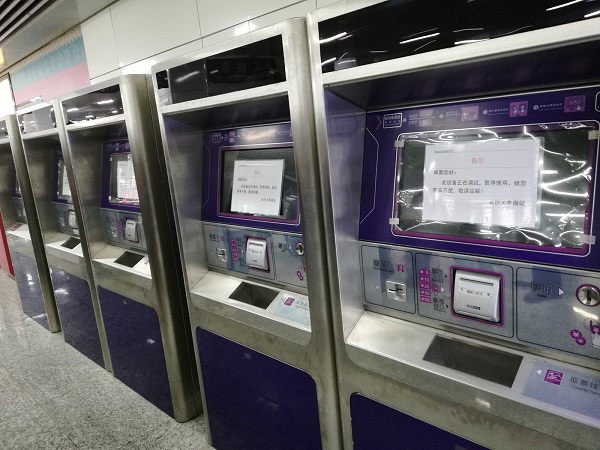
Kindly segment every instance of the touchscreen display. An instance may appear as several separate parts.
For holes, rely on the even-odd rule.
[[[293,221],[297,220],[298,214],[298,191],[293,148],[234,149],[222,151],[221,174],[220,213],[228,215],[261,216]]]
[[[582,236],[589,233],[594,169],[597,140],[590,140],[588,133],[594,129],[592,123],[571,123],[530,125],[517,127],[495,127],[438,132],[414,133],[400,136],[397,157],[394,216],[398,223],[393,227],[394,234],[427,234],[466,239],[480,239],[530,245],[569,249],[583,248]]]
[[[113,203],[129,205],[139,205],[139,199],[134,170],[132,157],[131,153],[113,153],[110,158],[110,186],[109,201]]]

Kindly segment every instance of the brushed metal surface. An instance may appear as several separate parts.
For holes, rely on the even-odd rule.
[[[72,167],[81,205],[82,217],[77,219],[86,227],[90,264],[97,286],[132,299],[155,309],[159,319],[175,419],[182,422],[189,420],[199,413],[199,390],[190,327],[185,302],[182,273],[180,268],[172,208],[165,169],[162,147],[158,133],[157,114],[149,78],[143,75],[126,75],[65,96],[61,98],[61,112],[65,101],[108,87],[118,85],[122,96],[124,113],[110,117],[65,125],[65,138],[69,163]],[[118,138],[127,138],[130,142],[143,222],[152,225],[144,228],[152,275],[139,273],[124,265],[115,262],[126,250],[106,243],[101,213],[102,167],[103,141]]]
[[[29,176],[29,170],[25,156],[17,119],[16,115],[12,114],[4,117],[9,138],[15,168],[21,189],[23,201],[28,221],[28,227],[32,246],[39,275],[44,303],[47,314],[50,331],[55,332],[60,331],[61,327],[50,276],[49,268],[44,249],[44,243],[37,208],[33,185]]]
[[[188,102],[161,107],[161,126],[169,170],[169,180],[175,203],[179,242],[184,270],[192,325],[200,327],[306,371],[316,380],[323,448],[333,449],[342,447],[340,430],[333,344],[332,320],[327,273],[329,269],[325,253],[325,238],[318,171],[310,79],[305,19],[292,19],[157,65],[152,68],[153,75],[164,70],[278,35],[282,36],[286,75],[286,82]],[[202,158],[198,157],[199,145],[203,138],[205,116],[222,107],[253,106],[266,99],[286,96],[289,103],[296,167],[302,200],[301,219],[305,252],[311,325],[309,331],[303,326],[273,316],[260,308],[227,298],[243,281],[239,278],[208,270],[200,220],[201,194],[199,184],[188,182],[202,173]],[[269,286],[269,281],[245,280]],[[156,102],[160,104],[157,86],[155,80]],[[207,111],[203,115],[190,112]]]
[[[364,114],[364,101],[369,90],[369,80],[381,79],[387,76],[421,70],[441,64],[455,64],[465,60],[503,55],[529,48],[547,48],[568,42],[583,42],[598,38],[599,23],[581,22],[480,43],[418,55],[322,74],[318,26],[320,22],[375,4],[381,1],[348,0],[308,13],[307,24],[310,47],[312,82],[325,224],[337,366],[339,383],[344,448],[353,448],[350,397],[357,392],[441,428],[491,448],[594,448],[599,438],[600,426],[591,419],[573,415],[536,401],[525,400],[520,394],[532,362],[532,354],[516,350],[524,359],[513,386],[509,388],[427,362],[422,359],[436,333],[452,337],[457,335],[365,310],[362,304],[359,262],[357,232],[359,217],[357,206],[347,191],[360,195],[360,174],[351,180],[354,171],[360,172],[352,155],[362,158],[362,142],[354,143],[335,134],[335,121],[344,119],[344,113]],[[343,86],[351,98],[334,98],[336,86]],[[347,86],[360,85],[353,93]],[[481,340],[471,339],[471,343],[481,344]],[[490,347],[503,348],[486,342]]]

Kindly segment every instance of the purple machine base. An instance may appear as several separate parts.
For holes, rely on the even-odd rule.
[[[205,397],[213,446],[219,450],[260,449],[264,450],[297,449],[321,449],[321,441],[316,388],[315,382],[306,372],[205,330],[197,327],[197,338]]]
[[[36,263],[34,259],[17,252],[12,252],[11,255],[15,277],[24,313],[41,325],[49,330],[49,325],[41,288],[41,283]]]
[[[92,299],[88,281],[51,266],[51,277],[65,342],[72,346],[97,364],[104,367],[104,362]]]
[[[401,450],[428,450],[432,449],[441,450],[485,450],[486,448],[439,428],[375,401],[362,395],[354,393],[350,399],[350,405],[352,420],[352,431],[355,450],[384,450],[388,449]]]
[[[118,379],[167,414],[174,418],[174,413],[158,315],[154,309],[99,286],[98,292],[114,375]]]

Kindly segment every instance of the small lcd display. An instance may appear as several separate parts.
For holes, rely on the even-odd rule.
[[[394,215],[398,221],[393,234],[426,234],[471,239],[500,241],[510,243],[577,250],[585,246],[583,236],[589,233],[594,157],[598,141],[589,139],[589,132],[594,129],[593,123],[573,123],[533,125],[517,127],[493,127],[463,130],[416,133],[400,137],[401,146],[397,153],[396,181]]]
[[[139,206],[139,198],[135,176],[132,157],[132,153],[113,153],[110,157],[110,180],[109,203],[135,206]]]
[[[298,189],[293,148],[283,148],[239,149],[222,150],[221,172],[220,214],[284,219],[288,221],[296,221],[298,217]]]

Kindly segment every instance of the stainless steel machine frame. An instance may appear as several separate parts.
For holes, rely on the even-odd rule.
[[[67,177],[71,190],[69,203],[55,203],[55,193],[59,180],[59,174],[55,172],[58,166],[58,152],[61,147],[59,128],[64,127],[64,120],[58,99],[18,110],[23,149],[38,213],[46,257],[50,270],[54,293],[61,320],[65,340],[87,356],[110,371],[110,361],[104,328],[92,275],[91,260],[89,256],[85,229],[76,225],[83,222],[74,180],[71,167],[63,163],[63,177]]]
[[[600,438],[600,421],[524,397],[521,392],[536,360],[551,361],[557,354],[523,346],[510,349],[510,353],[524,357],[511,389],[423,360],[424,354],[436,336],[470,343],[483,350],[507,348],[488,338],[484,342],[476,334],[458,335],[442,324],[434,328],[427,322],[401,320],[374,307],[369,310],[364,307],[359,236],[362,155],[365,133],[365,119],[370,95],[369,82],[404,74],[422,73],[425,84],[428,69],[501,56],[557,47],[569,43],[588,42],[599,38],[600,20],[592,19],[516,35],[379,62],[323,73],[320,48],[319,23],[383,2],[377,1],[348,0],[309,13],[307,23],[310,43],[311,65],[321,176],[323,204],[326,211],[327,250],[334,321],[336,353],[344,444],[346,448],[353,448],[353,429],[350,403],[352,395],[357,393],[432,425],[491,448],[596,448]],[[348,122],[359,125],[353,141],[332,137],[331,122],[343,116],[349,118]],[[340,101],[336,117],[328,116],[325,97],[328,91],[338,92]],[[587,368],[576,367],[583,373],[597,377],[600,366],[586,361]],[[361,91],[353,93],[352,86],[361,84]],[[344,38],[348,31],[331,39]],[[577,359],[560,358],[578,364]]]
[[[52,332],[60,331],[61,327],[51,282],[36,205],[25,158],[16,115],[10,114],[0,119],[9,137],[0,137],[0,170],[2,170],[1,203],[2,215],[17,282],[23,305],[32,305],[37,313],[33,319],[45,326]],[[21,193],[22,206],[17,207],[13,200],[13,181],[18,180]],[[27,224],[24,218],[20,217],[24,213]],[[43,305],[45,312],[40,311]]]
[[[184,268],[192,329],[203,329],[308,373],[316,384],[322,448],[332,449],[341,447],[340,439],[330,311],[326,275],[327,269],[319,190],[310,86],[305,19],[292,19],[155,66],[152,70],[169,170],[169,179],[175,204],[180,249]],[[207,123],[214,117],[225,117],[220,128],[253,125],[252,116],[255,112],[259,118],[257,124],[291,122],[293,129],[293,145],[301,194],[301,213],[302,239],[306,249],[305,255],[308,289],[285,285],[227,270],[208,266],[208,251],[204,243],[201,210],[202,191],[198,174],[202,173],[202,142],[210,127]],[[157,85],[156,74],[162,71],[278,36],[282,37],[286,81],[172,104],[164,104],[164,91]],[[266,286],[276,290],[289,289],[309,296],[310,327],[274,316],[260,307],[230,298],[230,293],[243,284],[253,286]],[[289,110],[283,118],[266,113],[272,104],[289,106]],[[198,342],[194,332],[200,378],[208,377],[205,370],[200,371],[202,357],[198,355]],[[212,410],[205,404],[206,379],[203,384],[203,402],[210,426]],[[268,428],[272,422],[265,423],[261,427]],[[246,427],[245,423],[239,422],[239,428]]]
[[[105,328],[113,374],[178,421],[185,422],[199,413],[199,390],[192,353],[193,349],[179,263],[173,218],[163,159],[151,82],[146,75],[127,75],[60,97],[60,106],[66,126],[60,129],[65,163],[72,168],[81,216],[77,219],[86,232],[86,242]],[[144,238],[148,253],[139,245],[115,245],[107,237],[121,238],[124,230],[104,224],[102,208],[104,143],[116,140],[128,140],[127,148],[131,155],[135,181],[139,187],[139,211],[136,215],[135,241],[140,244]],[[74,112],[87,109],[94,113],[74,118]],[[134,270],[134,264],[144,260],[144,270]]]

